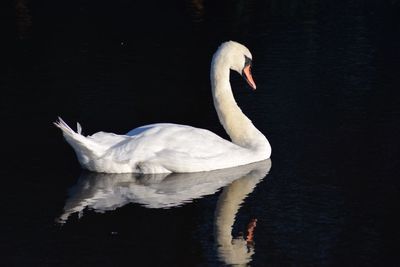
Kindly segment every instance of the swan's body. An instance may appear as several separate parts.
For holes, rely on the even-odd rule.
[[[124,135],[101,132],[86,137],[81,134],[81,128],[78,123],[78,132],[73,131],[67,124],[60,119],[56,124],[63,132],[65,138],[74,149],[82,167],[92,171],[110,173],[126,173],[130,172],[149,173],[192,172],[207,171],[232,167],[268,159],[271,153],[271,148],[266,138],[241,111],[234,99],[229,80],[230,69],[243,73],[251,86],[255,89],[255,85],[250,73],[251,54],[247,48],[240,44],[231,41],[222,44],[214,55],[211,68],[211,81],[214,104],[221,123],[231,138],[232,143],[207,130],[196,128],[189,126],[173,124],[154,124],[140,127],[132,130]]]

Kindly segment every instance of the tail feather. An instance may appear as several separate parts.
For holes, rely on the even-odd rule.
[[[73,129],[72,131],[72,127],[71,129],[68,124],[60,117],[58,117],[58,121],[52,123],[57,127],[60,128],[63,132],[64,133],[70,135],[76,134],[75,133]]]
[[[82,135],[82,128],[79,122],[77,122],[77,133]]]
[[[81,125],[77,122],[77,132],[74,131],[62,118],[58,117],[58,121],[54,122],[55,126],[62,130],[64,137],[68,143],[72,146],[76,153],[80,162],[84,164],[90,160],[99,156],[104,152],[104,147],[90,139],[82,135],[82,129]]]

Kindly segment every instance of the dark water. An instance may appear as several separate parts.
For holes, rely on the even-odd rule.
[[[399,213],[400,89],[400,1],[230,1],[85,1],[42,1],[16,0],[3,9],[1,90],[0,111],[3,160],[2,169],[2,225],[1,244],[4,266],[119,266],[127,263],[133,266],[217,266],[242,262],[252,266],[398,266]],[[173,176],[161,181],[157,177],[115,176],[94,175],[81,170],[72,151],[51,123],[60,115],[69,123],[80,121],[87,135],[101,130],[122,133],[140,125],[158,122],[172,122],[206,128],[227,137],[219,123],[212,105],[209,82],[209,65],[212,54],[221,42],[230,39],[244,43],[252,51],[254,60],[253,72],[258,88],[252,93],[237,74],[231,75],[235,96],[242,109],[269,139],[273,149],[271,161],[259,166],[203,176]],[[257,219],[253,245],[246,245],[247,226],[253,219]],[[221,245],[231,232],[231,247]],[[61,224],[64,208],[71,213]]]

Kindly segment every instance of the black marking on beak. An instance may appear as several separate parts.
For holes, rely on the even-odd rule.
[[[250,57],[245,56],[245,63],[244,67],[248,66],[249,64],[251,67],[252,63],[252,59],[248,58]]]

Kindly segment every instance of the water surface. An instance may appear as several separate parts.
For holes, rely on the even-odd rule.
[[[3,159],[2,244],[6,266],[116,266],[128,263],[140,266],[222,266],[241,262],[254,266],[398,266],[397,248],[399,233],[397,216],[399,199],[400,103],[399,93],[400,47],[400,6],[398,1],[252,1],[147,1],[139,3],[130,1],[39,1],[17,0],[5,9],[3,38],[0,110]],[[272,145],[272,166],[267,175],[237,170],[224,176],[170,177],[166,180],[132,176],[95,175],[81,170],[72,151],[51,123],[60,115],[69,123],[80,122],[86,135],[102,130],[123,134],[136,126],[158,122],[172,122],[205,128],[227,138],[213,108],[209,83],[209,66],[212,54],[221,42],[231,39],[244,43],[252,51],[254,60],[253,72],[258,91],[252,92],[238,74],[231,74],[235,97],[241,108],[267,137]],[[257,219],[253,242],[246,242],[248,224]]]

